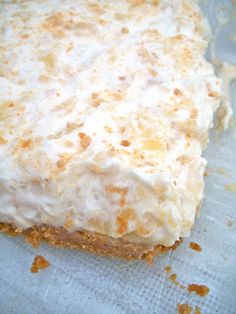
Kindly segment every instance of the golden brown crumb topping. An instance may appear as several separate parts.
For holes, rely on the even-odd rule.
[[[131,208],[125,208],[117,217],[117,222],[118,230],[117,228],[118,233],[122,235],[127,231],[129,219],[130,220],[135,218],[135,214],[133,209]]]
[[[26,149],[30,149],[32,145],[32,140],[31,139],[27,139],[25,140],[21,140],[20,143],[21,148]]]
[[[122,146],[126,147],[130,146],[130,142],[127,140],[122,140],[121,143]]]
[[[67,153],[62,153],[64,154],[59,154],[59,160],[57,162],[57,167],[60,168],[64,168],[65,165],[69,162],[72,157],[71,155]]]
[[[91,137],[82,132],[80,132],[79,135],[80,141],[82,148],[86,149],[90,144],[91,142]]]
[[[115,187],[115,186],[110,185],[106,187],[106,191],[112,194],[119,194],[120,196],[119,205],[120,207],[124,207],[124,206],[126,202],[126,198],[128,191],[128,189],[126,188]]]
[[[0,145],[7,143],[7,139],[6,141],[3,137],[0,137]]]
[[[125,27],[122,27],[121,29],[121,33],[124,34],[128,34],[129,33],[129,29]]]

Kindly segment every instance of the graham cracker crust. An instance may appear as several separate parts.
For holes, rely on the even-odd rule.
[[[174,245],[170,247],[165,247],[161,245],[157,245],[152,248],[145,244],[130,242],[124,237],[117,239],[104,235],[93,232],[85,231],[68,232],[64,227],[54,227],[45,225],[41,226],[34,226],[31,228],[24,230],[19,229],[15,225],[7,223],[0,223],[0,231],[9,235],[12,236],[22,235],[28,243],[29,243],[34,247],[40,246],[40,242],[44,241],[53,246],[60,248],[71,248],[107,256],[117,257],[128,260],[143,259],[150,263],[153,261],[154,256],[156,256],[165,253],[171,249],[175,249],[181,241],[176,241]]]

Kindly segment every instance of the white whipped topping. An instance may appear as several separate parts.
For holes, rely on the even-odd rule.
[[[208,140],[208,132],[221,97],[221,81],[215,76],[212,66],[203,58],[207,43],[198,5],[192,1],[128,1],[92,1],[56,0],[51,1],[25,1],[0,4],[0,204],[0,221],[14,223],[22,229],[38,224],[63,226],[70,231],[87,230],[106,234],[116,238],[125,235],[140,242],[170,246],[181,237],[188,236],[195,219],[196,211],[203,197],[205,160],[200,156]]]

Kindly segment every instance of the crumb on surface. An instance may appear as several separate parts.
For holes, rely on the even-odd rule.
[[[227,225],[230,229],[234,224],[234,221],[232,220],[228,220]]]
[[[172,282],[176,282],[177,276],[175,273],[173,275],[172,273],[169,277],[169,278]]]
[[[195,314],[201,314],[201,311],[199,307],[197,305],[195,308]]]
[[[193,307],[186,303],[184,304],[177,304],[178,310],[178,314],[189,314],[193,313],[193,311],[192,313]],[[201,311],[199,307],[197,306],[196,305],[194,312],[194,313],[195,314],[201,314]]]
[[[172,267],[170,266],[166,266],[165,268],[165,272],[168,273],[170,273],[172,269]]]
[[[209,292],[209,288],[207,286],[203,285],[193,284],[189,284],[188,287],[188,292],[190,293],[194,292],[198,295],[202,297],[206,296]]]
[[[226,184],[225,186],[225,190],[230,191],[228,192],[236,193],[236,184],[234,183],[230,184]]]
[[[191,314],[192,310],[192,306],[191,306],[186,303],[184,304],[177,304],[178,309],[178,313],[181,314]]]
[[[190,241],[189,246],[191,249],[199,252],[203,250],[202,249],[201,247],[198,243],[192,242],[191,242]]]
[[[175,284],[176,287],[177,285],[180,289],[184,289],[187,288],[178,281],[177,280],[177,274],[173,273],[171,275],[172,268],[171,266],[167,266],[165,267],[165,271],[168,275],[169,274],[168,280],[169,278],[170,282],[171,280],[173,284]]]
[[[33,273],[37,273],[40,271],[38,270],[47,269],[45,268],[49,267],[50,263],[42,256],[40,255],[36,255],[38,256],[35,256],[34,260],[30,269],[31,272]]]
[[[176,286],[180,286],[180,284],[177,280],[177,274],[174,273],[170,275],[169,278]]]

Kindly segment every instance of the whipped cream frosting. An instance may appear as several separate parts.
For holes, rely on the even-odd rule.
[[[205,160],[201,155],[208,141],[208,131],[212,126],[214,113],[219,105],[221,97],[221,81],[215,76],[212,66],[205,60],[204,55],[208,40],[206,23],[202,17],[196,1],[154,1],[135,0],[125,1],[39,0],[31,1],[23,0],[0,3],[0,221],[13,223],[23,229],[42,224],[65,227],[69,231],[84,230],[93,231],[117,238],[125,235],[133,241],[170,246],[181,237],[187,237],[194,223],[197,209],[203,197]]]

